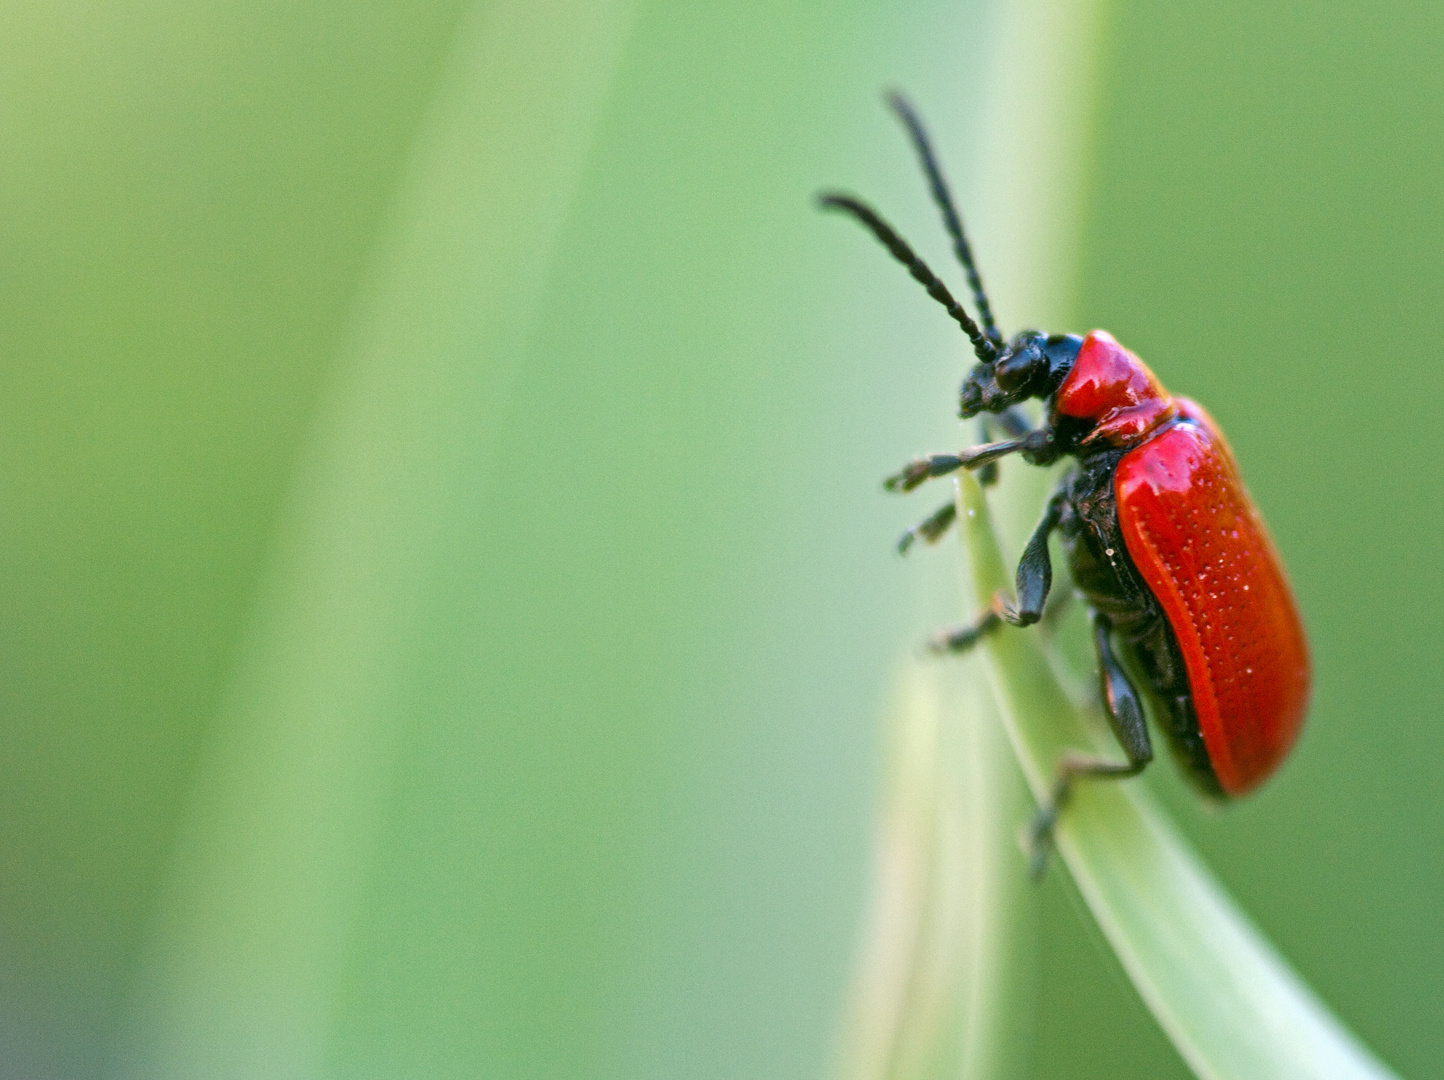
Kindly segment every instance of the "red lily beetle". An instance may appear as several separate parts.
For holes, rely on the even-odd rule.
[[[1066,455],[1077,460],[1049,501],[1017,567],[1015,608],[1001,599],[970,623],[937,636],[937,651],[963,652],[1003,622],[1024,627],[1040,620],[1051,584],[1049,534],[1060,532],[1074,586],[1090,607],[1105,710],[1127,760],[1121,763],[1071,753],[1060,761],[1052,797],[1033,820],[1034,870],[1040,870],[1054,823],[1075,779],[1133,777],[1154,756],[1136,677],[1187,776],[1208,796],[1242,796],[1275,772],[1300,732],[1309,698],[1310,664],[1305,634],[1282,563],[1238,473],[1231,451],[1218,427],[1198,404],[1170,395],[1141,360],[1100,329],[1081,337],[1023,331],[1006,344],[999,333],[960,222],[925,133],[907,100],[894,93],[889,102],[907,129],[969,283],[981,323],[973,321],[930,269],[874,210],[859,200],[840,194],[820,195],[821,206],[848,214],[867,227],[964,329],[978,362],[961,386],[960,416],[982,416],[983,445],[915,460],[885,482],[890,490],[908,492],[926,480],[962,469],[978,470],[986,483],[997,459],[1017,453],[1029,464],[1047,465]],[[956,513],[952,500],[902,538],[903,552],[918,538],[933,543],[948,529]],[[1034,397],[1046,403],[1043,422],[1032,430],[1015,406]]]

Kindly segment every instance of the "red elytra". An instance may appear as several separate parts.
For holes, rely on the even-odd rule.
[[[1310,660],[1302,624],[1285,572],[1269,535],[1240,480],[1227,444],[1207,413],[1190,400],[1179,399],[1180,415],[1193,423],[1178,424],[1126,453],[1119,463],[1114,479],[1120,527],[1133,562],[1163,609],[1184,657],[1198,725],[1220,787],[1229,795],[1245,794],[1273,773],[1290,750],[1302,726],[1309,698]]]

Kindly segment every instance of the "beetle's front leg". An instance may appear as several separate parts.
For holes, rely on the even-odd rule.
[[[1049,464],[1060,456],[1054,446],[1052,431],[1046,427],[1040,427],[1018,438],[983,444],[961,451],[957,454],[939,454],[913,460],[883,482],[888,491],[910,492],[929,479],[951,474],[959,469],[975,470],[1010,454],[1021,453],[1031,464]]]
[[[1136,775],[1152,761],[1153,753],[1144,713],[1139,697],[1113,652],[1111,641],[1112,624],[1104,615],[1094,612],[1095,646],[1098,654],[1105,712],[1128,761],[1123,763],[1070,752],[1060,761],[1049,801],[1035,814],[1029,830],[1030,874],[1036,878],[1043,873],[1058,817],[1069,799],[1074,781],[1087,778],[1122,779]]]
[[[985,443],[991,440],[996,432],[1010,438],[1020,438],[1030,430],[1030,424],[1026,414],[1016,406],[1012,406],[998,414],[980,413],[978,427],[981,441]],[[980,484],[986,487],[994,485],[998,479],[999,469],[997,462],[991,462],[978,468],[976,474]]]
[[[905,532],[898,542],[897,547],[899,554],[906,554],[916,540],[920,539],[929,544],[934,544],[944,535],[956,518],[956,499],[951,499],[925,520]]]

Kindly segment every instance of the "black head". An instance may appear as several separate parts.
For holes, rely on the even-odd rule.
[[[1059,387],[1077,359],[1083,339],[1076,335],[1046,335],[1034,329],[1017,334],[995,359],[980,359],[963,383],[960,394],[960,417],[969,418],[983,411],[997,413],[1030,398],[1047,398]]]

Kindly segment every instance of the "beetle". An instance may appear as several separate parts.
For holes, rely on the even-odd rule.
[[[842,193],[820,194],[821,207],[849,215],[868,229],[965,331],[977,361],[960,388],[960,417],[982,417],[983,443],[956,453],[919,457],[884,482],[889,490],[903,492],[960,469],[992,471],[1009,454],[1038,467],[1073,458],[1026,545],[1016,572],[1016,605],[1001,595],[973,621],[938,635],[931,645],[938,652],[961,653],[1004,624],[1023,627],[1039,622],[1052,585],[1049,536],[1059,534],[1074,588],[1089,608],[1105,713],[1125,757],[1121,762],[1071,752],[1060,760],[1050,798],[1037,812],[1030,831],[1033,871],[1040,872],[1058,815],[1079,778],[1131,778],[1151,762],[1154,753],[1145,716],[1145,699],[1188,778],[1204,796],[1221,801],[1248,793],[1270,776],[1287,756],[1303,725],[1310,692],[1310,658],[1303,626],[1282,562],[1242,480],[1225,436],[1201,405],[1169,393],[1142,360],[1100,329],[1082,336],[1026,330],[1003,342],[958,215],[922,124],[906,99],[893,93],[888,100],[908,134],[969,285],[979,319],[973,320],[921,258],[867,203]],[[903,553],[916,541],[937,542],[956,518],[951,500],[901,539]],[[1043,401],[1043,421],[1032,428],[1018,406],[1031,398]]]

